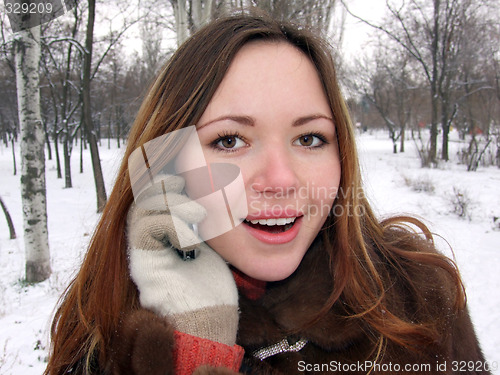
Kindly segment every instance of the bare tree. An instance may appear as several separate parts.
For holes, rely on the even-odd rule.
[[[453,93],[456,89],[457,80],[463,55],[461,50],[465,39],[470,37],[469,33],[478,29],[467,28],[476,17],[479,10],[487,6],[488,1],[476,2],[469,0],[435,0],[431,1],[417,0],[411,0],[398,7],[386,1],[389,18],[382,24],[374,24],[350,13],[356,18],[380,31],[419,64],[421,73],[427,82],[429,89],[429,97],[431,108],[430,162],[434,164],[437,160],[437,141],[439,124],[442,130],[442,140],[441,159],[449,160],[448,141],[448,135],[450,126],[456,115],[454,97]]]
[[[83,117],[83,121],[88,142],[89,142],[97,199],[97,212],[102,212],[106,203],[107,198],[100,160],[96,134],[92,118],[90,88],[92,69],[92,58],[93,42],[95,15],[95,0],[89,0],[88,17],[85,45],[85,51],[82,78]]]
[[[460,131],[461,136],[464,140],[468,138],[468,146],[460,151],[460,161],[467,165],[468,171],[476,171],[480,164],[487,165],[496,164],[496,156],[499,152],[495,140],[500,129],[494,125],[500,124],[500,97],[495,77],[499,74],[498,67],[498,58],[500,34],[500,25],[497,20],[491,20],[482,16],[466,27],[479,29],[474,32],[466,32],[469,36],[462,45],[464,56],[458,79],[459,90],[457,91],[456,110],[457,114],[455,124]],[[480,24],[480,29],[476,26]]]
[[[364,97],[368,99],[377,110],[387,127],[391,139],[393,143],[393,152],[397,154],[399,140],[400,152],[404,152],[405,131],[411,119],[413,110],[413,105],[416,101],[415,94],[417,88],[410,79],[406,60],[399,60],[386,62],[381,59],[377,59],[376,71],[369,78],[368,85],[364,86]]]
[[[22,161],[21,184],[22,203],[23,209],[24,238],[26,257],[26,282],[38,282],[47,279],[51,273],[47,225],[46,194],[45,174],[44,133],[40,112],[39,71],[40,55],[40,25],[29,29],[19,31],[16,36],[15,48],[16,74],[19,120],[21,128],[21,157]]]
[[[93,168],[96,184],[98,207],[102,206],[106,199],[99,159],[95,154],[99,151],[93,146],[92,133],[98,138],[94,141],[99,142],[101,128],[95,121],[100,117],[99,109],[102,102],[106,102],[108,95],[105,89],[109,89],[109,84],[100,79],[100,68],[104,66],[107,56],[111,54],[130,26],[137,22],[137,18],[133,13],[136,7],[128,5],[126,11],[119,7],[124,5],[118,2],[108,3],[108,12],[101,15],[101,23],[108,22],[110,31],[106,34],[92,37],[92,50],[86,47],[84,39],[87,35],[85,26],[91,18],[85,15],[90,12],[87,3],[81,3],[71,9],[71,17],[67,17],[62,20],[57,19],[48,24],[42,37],[43,46],[42,59],[44,71],[43,90],[45,99],[42,103],[42,114],[48,129],[53,135],[57,164],[58,178],[62,178],[59,156],[59,143],[63,145],[65,187],[70,188],[72,184],[70,157],[75,143],[79,136],[86,147],[89,141]],[[103,101],[86,103],[90,108],[90,116],[85,117],[83,108],[84,90],[90,90],[91,82],[99,81],[105,84],[101,89],[103,93]],[[90,136],[84,125],[84,117],[92,120]],[[118,13],[123,18],[123,22],[117,23],[113,18]],[[84,78],[83,70],[86,63],[87,71]],[[83,174],[83,162],[79,169]],[[84,84],[86,80],[90,81]]]
[[[42,55],[42,65],[44,73],[43,82],[47,88],[45,92],[46,103],[44,123],[51,123],[56,159],[57,172],[58,178],[62,178],[59,148],[60,136],[62,136],[64,169],[65,188],[72,188],[71,165],[70,161],[74,139],[80,127],[80,121],[75,119],[76,115],[80,113],[82,101],[80,78],[81,74],[81,68],[85,50],[76,38],[82,19],[78,5],[71,9],[72,17],[65,30],[68,34],[63,37],[54,37],[50,36],[42,37],[43,46]]]

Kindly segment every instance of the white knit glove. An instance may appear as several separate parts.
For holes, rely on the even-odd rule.
[[[183,260],[176,250],[180,248],[179,237],[186,239],[191,243],[201,242],[193,240],[195,234],[189,225],[203,220],[206,215],[205,209],[182,193],[185,181],[179,176],[167,176],[163,179],[164,187],[157,183],[142,194],[137,204],[132,204],[127,219],[131,278],[138,287],[140,302],[142,306],[170,319],[178,331],[230,345],[235,345],[238,322],[238,299],[237,290],[233,276],[224,260],[204,242],[182,250],[189,250],[196,247],[199,251],[196,259]],[[165,204],[166,200],[170,205],[184,203],[182,211],[173,216]],[[167,201],[163,195],[163,188],[167,191]]]

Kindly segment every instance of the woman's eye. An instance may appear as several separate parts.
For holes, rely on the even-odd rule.
[[[224,151],[234,151],[243,147],[246,146],[246,142],[238,135],[223,135],[212,142],[212,146],[217,149]]]
[[[294,141],[294,145],[306,147],[311,148],[320,147],[326,143],[325,138],[319,135],[309,134],[304,134],[306,135],[302,135]]]

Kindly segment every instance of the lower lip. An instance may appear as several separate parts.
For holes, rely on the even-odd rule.
[[[298,217],[295,221],[293,226],[288,230],[284,232],[276,233],[272,233],[258,229],[244,223],[243,224],[246,230],[254,237],[258,240],[265,243],[270,244],[284,244],[290,242],[295,239],[298,234],[302,221],[302,217]]]

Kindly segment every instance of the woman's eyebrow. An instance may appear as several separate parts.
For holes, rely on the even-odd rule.
[[[293,121],[292,126],[294,127],[303,125],[311,121],[313,121],[319,119],[325,119],[333,122],[333,119],[329,116],[322,114],[311,114],[313,115],[309,115],[301,117],[300,117]]]
[[[228,120],[236,122],[242,125],[250,126],[254,126],[256,120],[249,116],[239,115],[223,115],[200,125],[197,130],[198,130],[206,126],[216,122]]]

